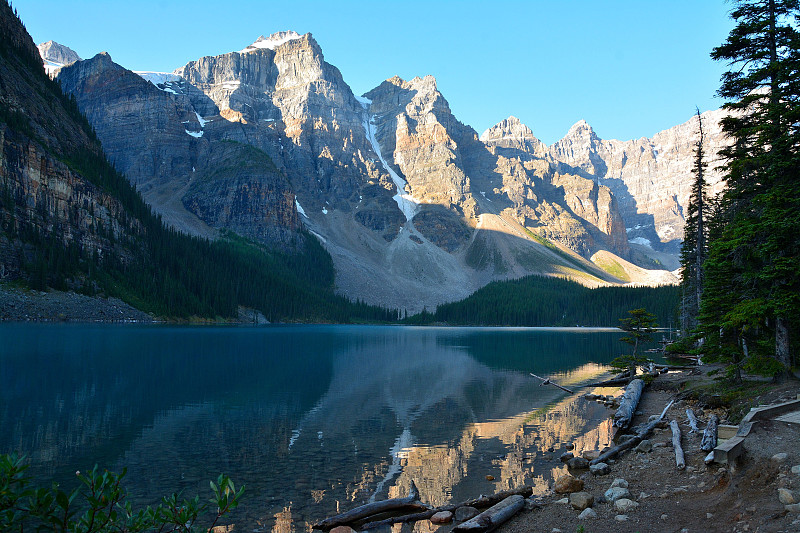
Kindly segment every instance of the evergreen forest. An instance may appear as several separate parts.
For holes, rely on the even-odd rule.
[[[644,307],[655,315],[659,324],[664,327],[677,323],[674,318],[680,298],[680,289],[676,286],[646,287],[602,287],[591,289],[570,280],[537,276],[528,276],[515,280],[494,282],[482,288],[463,300],[439,306],[435,312],[424,311],[407,319],[407,323],[418,324],[441,323],[456,325],[493,326],[592,326],[617,327],[620,319],[631,309]]]
[[[730,70],[723,75],[718,94],[728,102],[723,106],[729,113],[721,125],[733,142],[719,154],[724,162],[725,188],[719,197],[709,198],[704,173],[710,154],[704,154],[702,121],[694,168],[694,182],[682,253],[681,319],[686,335],[680,349],[695,349],[705,360],[725,362],[730,377],[739,382],[745,370],[785,378],[796,365],[800,330],[800,160],[800,3],[796,0],[738,0],[731,14],[736,24],[725,42],[711,51],[711,58],[726,63]]]

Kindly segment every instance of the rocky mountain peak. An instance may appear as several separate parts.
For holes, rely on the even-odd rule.
[[[77,53],[71,49],[54,41],[51,40],[37,45],[39,55],[42,57],[45,69],[49,76],[54,77],[62,67],[66,66],[81,60]]]
[[[37,45],[39,52],[43,59],[49,61],[60,64],[64,66],[81,60],[77,53],[68,47],[60,44],[52,40]]]
[[[252,44],[240,51],[240,53],[245,53],[254,51],[260,49],[266,49],[275,50],[275,48],[287,42],[301,38],[306,36],[310,37],[310,34],[306,34],[302,36],[296,32],[290,30],[273,33],[269,37],[261,36]]]
[[[106,52],[100,52],[90,59],[78,61],[71,65],[69,72],[60,70],[59,75],[63,73],[66,77],[84,79],[90,78],[106,71],[113,71],[128,72],[124,68],[114,63],[110,55]],[[60,77],[61,81],[66,78]]]
[[[567,133],[567,137],[578,137],[586,135],[596,137],[595,133],[593,129],[585,119],[581,119],[572,126]]]
[[[534,138],[532,130],[520,121],[517,117],[509,116],[509,117],[484,131],[479,140],[485,142],[492,142],[500,139],[509,138],[516,140],[525,140]]]
[[[547,152],[547,147],[538,139],[534,136],[532,130],[520,121],[517,117],[509,116],[509,117],[486,130],[480,137],[480,140],[488,145],[519,150],[529,153],[537,157],[540,157]]]

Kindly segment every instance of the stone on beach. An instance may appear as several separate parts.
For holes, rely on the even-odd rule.
[[[636,502],[627,498],[620,498],[614,502],[614,509],[620,512],[626,513],[634,509],[640,505]]]
[[[631,494],[627,488],[621,487],[612,487],[606,491],[604,495],[607,501],[613,503],[620,499],[625,498],[632,498]]]
[[[569,495],[570,505],[575,509],[581,511],[592,506],[594,502],[594,499],[592,495],[586,492],[580,491],[582,492],[575,492]]]
[[[453,518],[453,514],[449,511],[440,511],[431,516],[430,521],[435,524],[447,524],[451,522]]]
[[[592,474],[596,476],[609,474],[612,470],[608,464],[602,462],[594,465],[590,465],[589,469]]]
[[[581,469],[585,469],[589,468],[589,461],[582,457],[573,457],[566,462],[567,466],[570,470]]]
[[[565,474],[557,479],[554,486],[554,490],[556,493],[563,494],[578,492],[582,490],[584,486],[584,481],[576,478],[569,474]]]
[[[793,492],[785,488],[778,488],[778,497],[781,504],[787,505],[799,503]]]

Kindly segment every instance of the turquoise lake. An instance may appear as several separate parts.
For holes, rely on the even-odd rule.
[[[186,495],[210,496],[208,482],[223,472],[248,488],[242,505],[231,518],[238,531],[305,532],[313,522],[368,501],[405,495],[413,479],[424,502],[436,505],[529,484],[542,492],[565,468],[557,459],[569,442],[578,451],[605,447],[611,440],[610,411],[601,405],[581,399],[582,386],[605,374],[607,362],[624,351],[620,331],[585,328],[439,328],[338,326],[214,327],[0,323],[0,452],[26,453],[38,480],[56,480],[68,489],[76,486],[75,471],[91,469],[95,465],[117,471],[127,466],[126,485],[136,504],[156,504],[161,495],[183,490]],[[530,372],[579,390],[574,396],[538,383]]]

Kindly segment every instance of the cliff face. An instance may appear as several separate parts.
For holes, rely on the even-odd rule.
[[[511,117],[490,129],[479,140],[476,131],[455,119],[433,76],[405,81],[395,76],[364,96],[371,100],[368,109],[382,153],[391,154],[389,163],[407,183],[406,190],[416,203],[440,205],[474,225],[482,213],[509,217],[540,236],[562,244],[586,257],[601,249],[607,249],[626,257],[628,252],[627,241],[616,205],[608,189],[575,175],[554,173],[551,165],[545,160],[546,148],[519,119]],[[425,207],[413,220],[418,230],[435,242],[441,239],[441,232],[427,230]]]
[[[586,122],[582,121],[574,125],[565,137],[550,147],[550,156],[564,168],[575,171],[609,188],[617,199],[631,241],[674,253],[679,250],[693,178],[691,171],[699,138],[698,118],[696,116],[682,124],[658,133],[651,138],[623,141],[600,139]],[[711,195],[718,193],[722,186],[717,152],[729,142],[721,129],[720,120],[726,115],[723,110],[707,111],[701,115],[705,132],[704,151],[708,164],[706,177]]]
[[[576,275],[589,284],[619,281],[586,260],[602,250],[627,258],[630,252],[620,207],[604,183],[579,166],[580,150],[570,152],[574,166],[560,161],[513,116],[479,136],[475,130],[457,120],[432,76],[407,80],[392,77],[362,97],[355,97],[336,67],[326,62],[320,47],[310,34],[284,32],[261,38],[241,51],[197,59],[171,73],[130,73],[102,54],[63,68],[58,79],[86,113],[116,166],[134,182],[150,205],[172,225],[186,232],[212,237],[225,228],[271,245],[284,246],[297,241],[301,226],[315,234],[332,255],[337,273],[337,288],[343,294],[372,303],[415,311],[465,296],[492,280],[529,274]]]
[[[527,228],[552,241],[560,243],[588,258],[602,248],[623,257],[628,257],[629,251],[623,221],[614,197],[609,189],[583,177],[578,172],[560,167],[548,155],[546,146],[533,136],[531,130],[514,117],[509,118],[484,132],[481,138],[497,158],[493,173],[500,176],[502,186],[498,188],[493,178],[488,185],[495,195],[505,195],[511,202],[510,213]]]
[[[57,78],[66,91],[76,95],[79,106],[94,126],[110,159],[137,186],[144,198],[162,214],[167,222],[188,233],[212,237],[217,230],[226,228],[266,244],[284,246],[297,239],[300,225],[293,194],[285,177],[266,154],[252,157],[258,150],[242,151],[249,146],[225,140],[232,125],[220,117],[204,119],[189,99],[179,95],[187,92],[183,83],[173,82],[162,83],[162,89],[114,63],[107,54],[99,54],[93,58],[62,69]],[[195,96],[199,108],[209,99]]]
[[[136,237],[141,230],[139,223],[126,212],[115,198],[92,183],[63,161],[76,161],[85,153],[99,151],[98,142],[92,141],[65,99],[59,100],[59,91],[45,75],[37,48],[7,4],[2,2],[0,8],[0,146],[0,278],[17,278],[38,262],[46,265],[47,257],[42,255],[43,244],[48,243],[69,249],[77,257],[107,257],[125,264],[134,252]]]
[[[345,212],[360,208],[372,214],[358,219],[379,231],[388,229],[387,236],[397,233],[399,218],[395,216],[377,216],[380,211],[390,210],[392,183],[385,171],[376,164],[362,123],[363,110],[337,69],[325,61],[320,47],[310,34],[300,36],[293,32],[283,32],[267,38],[262,37],[243,51],[195,60],[173,72],[214,102],[222,119],[232,125],[224,134],[226,138],[253,145],[266,152],[287,175],[300,202],[308,212],[336,209]]]

